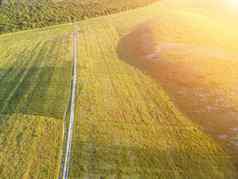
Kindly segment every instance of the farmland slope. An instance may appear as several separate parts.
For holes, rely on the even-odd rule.
[[[228,178],[237,178],[237,173],[230,155],[225,152],[222,146],[218,144],[215,140],[204,132],[201,127],[192,121],[179,111],[171,99],[163,89],[158,81],[154,80],[149,76],[138,69],[122,61],[118,50],[119,43],[122,38],[136,27],[136,25],[152,18],[164,19],[162,27],[166,32],[166,29],[179,22],[174,21],[166,23],[166,19],[172,18],[176,13],[168,7],[166,3],[158,3],[148,7],[135,10],[106,17],[101,17],[89,20],[79,23],[81,31],[79,38],[79,74],[78,72],[79,83],[78,110],[76,111],[78,118],[74,132],[74,136],[71,169],[71,178],[102,178],[106,177],[125,178],[195,178],[199,179]],[[178,33],[171,28],[170,34],[166,36],[179,36],[179,31]],[[129,49],[130,45],[124,48]],[[145,36],[148,34],[141,32]],[[134,56],[134,60],[139,57]]]
[[[72,148],[72,153],[70,165],[70,178],[136,178],[162,178],[227,179],[236,179],[238,175],[231,156],[227,154],[223,147],[210,136],[196,123],[182,113],[168,94],[162,87],[160,82],[152,78],[144,72],[120,59],[118,46],[122,38],[134,29],[137,25],[155,17],[162,18],[172,17],[174,13],[168,4],[157,3],[150,6],[113,15],[86,20],[79,23],[57,26],[49,28],[10,34],[0,36],[0,112],[1,116],[0,131],[0,178],[57,178],[60,171],[61,156],[63,145],[64,122],[63,117],[68,103],[69,89],[72,71],[72,51],[71,34],[75,26],[80,27],[78,52],[78,90]],[[162,25],[164,29],[170,26],[169,22]]]

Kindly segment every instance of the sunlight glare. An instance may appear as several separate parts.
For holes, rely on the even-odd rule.
[[[234,8],[238,7],[238,0],[228,0],[227,3],[228,1],[229,5],[233,7]]]

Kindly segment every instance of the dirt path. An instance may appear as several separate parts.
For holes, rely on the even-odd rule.
[[[77,42],[78,37],[78,33],[74,31],[73,36],[73,70],[72,79],[70,104],[70,118],[68,131],[67,136],[66,146],[65,155],[63,166],[63,172],[62,177],[63,179],[67,179],[69,174],[70,159],[71,153],[72,140],[74,124],[75,112],[75,105],[76,95],[77,77],[77,54],[78,40]]]

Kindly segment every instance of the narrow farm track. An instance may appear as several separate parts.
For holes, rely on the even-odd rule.
[[[77,77],[77,48],[78,44],[77,42],[78,34],[79,33],[75,32],[73,34],[73,69],[72,80],[71,89],[70,108],[70,118],[68,131],[67,136],[66,147],[64,163],[63,169],[63,173],[62,177],[63,179],[67,179],[68,178],[70,162],[71,149],[72,143],[73,132],[75,115],[75,105],[76,95]]]

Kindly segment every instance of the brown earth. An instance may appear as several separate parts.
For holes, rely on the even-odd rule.
[[[168,32],[164,31],[164,23],[154,19],[138,26],[123,38],[122,38],[118,47],[118,53],[122,59],[147,73],[159,81],[160,85],[165,89],[178,108],[193,121],[199,124],[204,131],[211,135],[233,152],[237,153],[238,147],[238,89],[236,85],[238,84],[238,54],[229,50],[229,45],[225,47],[217,45],[216,41],[223,40],[218,38],[210,37],[210,29],[198,26],[195,28],[188,28],[190,24],[184,21],[179,24],[174,24]],[[235,42],[228,39],[224,44],[232,44]],[[160,37],[162,35],[167,37]]]

